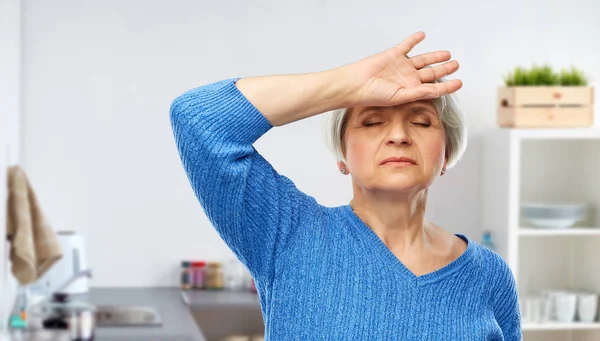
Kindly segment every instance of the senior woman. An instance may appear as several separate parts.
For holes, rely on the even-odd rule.
[[[466,139],[465,121],[451,97],[462,85],[460,80],[443,80],[459,68],[448,51],[435,51],[412,57],[406,56],[426,35],[418,31],[396,46],[353,63],[314,73],[226,79],[189,90],[174,100],[171,106],[171,123],[181,160],[195,194],[215,229],[255,279],[260,299],[267,340],[452,340],[521,340],[520,315],[514,277],[502,258],[463,235],[450,233],[425,218],[428,189],[435,179],[456,163],[465,149]],[[331,122],[332,142],[338,154],[340,173],[352,177],[353,197],[349,205],[326,207],[298,189],[287,177],[279,174],[253,147],[254,142],[272,128],[304,119],[322,113],[333,115]]]

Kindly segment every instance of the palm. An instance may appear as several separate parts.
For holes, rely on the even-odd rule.
[[[451,54],[446,51],[433,52],[409,58],[406,55],[414,46],[424,38],[424,34],[416,33],[397,46],[377,54],[368,57],[352,64],[354,74],[359,85],[354,99],[355,105],[374,106],[385,106],[396,105],[421,99],[442,96],[456,91],[463,85],[458,79],[443,83],[433,83],[434,81],[454,72],[458,69],[458,63],[453,61],[434,67],[425,67],[435,63],[439,63],[449,60]]]
[[[372,100],[377,101],[391,101],[395,94],[403,89],[421,84],[418,73],[408,58],[395,59],[390,52],[383,55],[374,57],[381,59],[381,63],[377,60],[373,62],[372,76],[370,76],[370,83],[368,89],[373,96]]]

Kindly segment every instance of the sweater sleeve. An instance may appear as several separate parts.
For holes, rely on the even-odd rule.
[[[512,271],[506,262],[498,255],[496,260],[498,263],[496,280],[494,282],[495,285],[492,294],[492,303],[496,319],[502,331],[504,337],[504,341],[522,341],[521,318],[519,304],[518,291]]]
[[[189,90],[178,97],[171,103],[170,118],[175,141],[182,164],[195,194],[206,215],[220,236],[255,278],[261,279],[272,275],[274,262],[296,230],[304,212],[309,212],[308,205],[316,204],[313,198],[299,191],[290,179],[279,174],[252,146],[255,141],[272,128],[271,124],[239,90],[235,84],[238,78],[219,81]]]

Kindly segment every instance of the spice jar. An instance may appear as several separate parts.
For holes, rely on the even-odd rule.
[[[196,261],[191,264],[193,276],[193,288],[196,289],[203,289],[205,286],[205,267],[206,263],[203,261]]]
[[[243,264],[237,259],[234,258],[223,264],[224,280],[224,289],[228,290],[232,290],[236,291],[246,289],[244,288],[246,279],[245,276],[247,271]]]
[[[208,289],[220,290],[223,289],[223,273],[220,262],[209,262],[206,264],[205,279],[205,288]]]
[[[192,282],[193,278],[192,275],[191,262],[187,261],[182,261],[181,264],[181,289],[186,290],[188,290],[192,288]]]

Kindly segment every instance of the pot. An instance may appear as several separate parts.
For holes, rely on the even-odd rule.
[[[29,312],[29,319],[34,329],[38,329],[60,331],[66,331],[69,335],[69,340],[74,341],[90,341],[94,340],[96,323],[95,318],[96,307],[84,301],[72,301],[70,295],[65,293],[54,293],[50,300],[44,301],[32,307]]]

